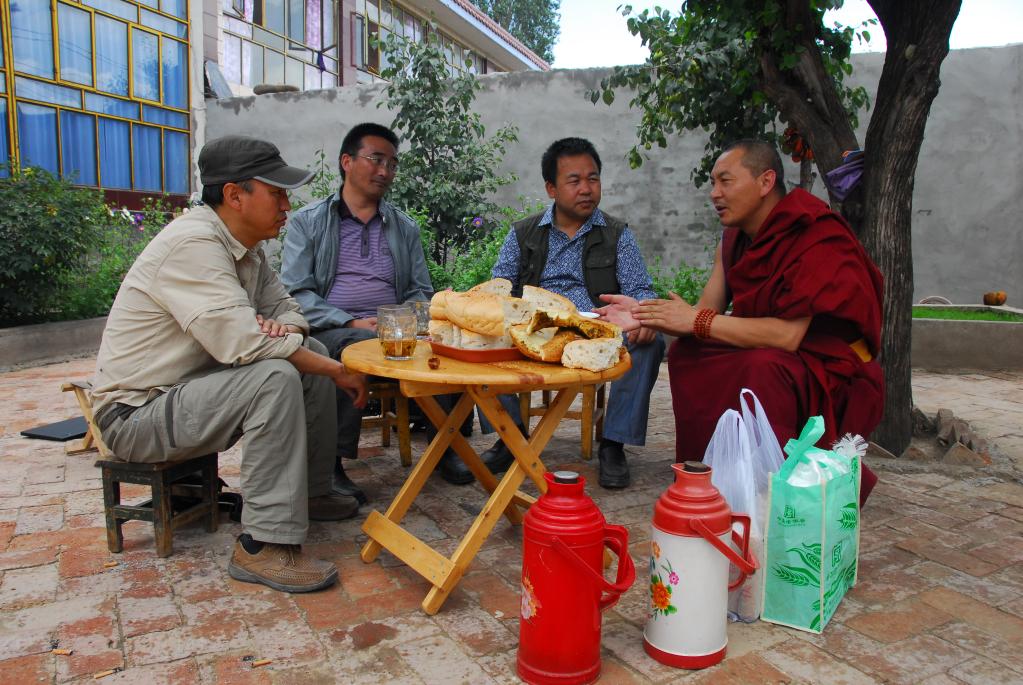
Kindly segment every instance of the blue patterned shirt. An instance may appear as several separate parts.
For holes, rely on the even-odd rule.
[[[548,226],[549,244],[547,261],[542,273],[539,286],[560,294],[571,300],[580,311],[590,311],[594,306],[584,281],[582,258],[586,235],[591,231],[593,226],[606,226],[604,216],[599,208],[594,210],[589,218],[571,239],[553,226],[554,208],[552,203],[539,222],[540,227]],[[621,293],[639,300],[657,298],[652,288],[652,282],[632,232],[627,226],[623,231],[618,242],[616,270]],[[500,250],[497,262],[492,270],[492,277],[509,279],[517,288],[519,271],[520,251],[518,241],[513,230],[508,235]]]

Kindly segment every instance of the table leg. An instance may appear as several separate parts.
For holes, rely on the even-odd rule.
[[[433,397],[429,396],[416,398],[424,413],[431,422],[441,430],[443,426],[449,426],[445,430],[451,433],[451,446],[478,480],[488,492],[493,493],[498,485],[498,480],[486,466],[480,457],[461,434],[458,426],[452,427],[445,423],[445,414]],[[518,524],[522,522],[522,515],[517,507],[527,508],[535,500],[524,493],[515,493],[511,504],[504,513],[512,524]],[[463,393],[463,399],[468,398],[468,394]]]
[[[445,420],[441,420],[437,434],[413,469],[386,512],[385,518],[395,524],[400,522],[436,467],[441,457],[451,442],[452,435],[460,435],[458,428],[473,408],[473,400],[465,393]],[[361,557],[364,562],[369,563],[376,559],[382,547],[381,543],[371,537],[364,545],[361,551]],[[439,418],[445,415],[433,398],[418,398],[417,401],[428,406],[432,403],[435,417]],[[369,534],[364,523],[363,530]]]

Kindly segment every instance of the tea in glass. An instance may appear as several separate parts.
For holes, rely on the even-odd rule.
[[[382,347],[384,357],[389,360],[403,361],[412,359],[416,344],[417,328],[417,319],[414,309],[408,305],[389,305],[380,307],[377,311],[377,335]]]

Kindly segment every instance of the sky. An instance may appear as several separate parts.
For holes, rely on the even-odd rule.
[[[678,1],[626,0],[561,0],[561,31],[559,40],[554,49],[553,68],[581,68],[643,63],[648,53],[637,38],[628,32],[625,19],[616,8],[623,4],[632,4],[635,13],[658,5],[676,11],[680,5]],[[950,37],[950,44],[953,49],[1023,43],[1023,0],[963,0],[963,5]],[[865,0],[847,0],[841,10],[829,12],[827,21],[837,21],[845,25],[856,25],[875,16]],[[854,52],[880,52],[885,50],[884,36],[879,26],[867,27],[872,39],[869,45],[853,45]]]

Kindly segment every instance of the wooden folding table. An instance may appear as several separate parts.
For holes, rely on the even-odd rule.
[[[345,348],[341,361],[351,370],[398,380],[402,394],[415,400],[439,431],[418,461],[385,514],[372,510],[362,528],[369,538],[361,552],[362,561],[370,564],[384,547],[429,581],[432,586],[421,606],[427,614],[435,614],[457,584],[502,514],[513,523],[522,522],[522,511],[536,500],[517,489],[528,475],[542,493],[546,491],[541,453],[578,393],[584,386],[615,380],[632,366],[627,354],[615,367],[598,373],[551,364],[528,361],[472,363],[433,354],[428,342],[418,344],[412,360],[404,361],[385,360],[378,340],[366,340]],[[451,557],[446,557],[401,527],[401,521],[450,445],[491,495]],[[499,482],[458,430],[475,405],[480,407],[516,460]],[[535,390],[556,390],[555,399],[527,441],[499,401],[497,395]],[[447,415],[432,396],[460,392],[463,396]]]

